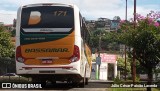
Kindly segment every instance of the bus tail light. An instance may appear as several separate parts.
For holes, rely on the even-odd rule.
[[[21,51],[21,47],[19,45],[16,50],[16,60],[19,62],[24,63],[24,58],[22,56]]]
[[[79,60],[80,58],[80,54],[79,47],[76,45],[74,45],[74,49],[73,54],[70,59],[70,62],[75,62]]]

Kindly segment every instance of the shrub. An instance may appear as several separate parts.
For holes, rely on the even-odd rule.
[[[119,78],[119,77],[118,75],[115,79],[114,77],[114,84],[121,84],[122,82]]]

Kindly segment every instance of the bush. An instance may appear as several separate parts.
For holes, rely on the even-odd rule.
[[[119,77],[118,75],[115,79],[114,77],[114,84],[121,84],[122,82],[119,78]]]
[[[132,80],[132,76],[128,76],[130,77],[127,77],[127,80]]]
[[[140,77],[138,76],[137,75],[135,80],[138,84],[140,81]]]

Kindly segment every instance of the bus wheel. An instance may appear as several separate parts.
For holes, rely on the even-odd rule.
[[[68,78],[70,79],[67,79],[67,83],[69,84],[73,83],[72,79]]]
[[[85,87],[85,77],[83,77],[80,83],[80,87],[83,87],[81,88]]]
[[[86,81],[86,68],[85,66],[85,71],[84,76],[81,81],[80,86],[81,87],[85,87]]]
[[[42,87],[45,87],[46,85],[46,80],[44,79],[39,80],[41,79],[37,77],[32,77],[32,84],[41,84]]]
[[[56,84],[56,81],[51,81],[51,84],[54,85]]]
[[[85,85],[88,85],[88,78],[85,78]]]
[[[79,87],[79,82],[75,81],[73,81],[71,85],[73,86],[71,87]]]
[[[41,81],[41,83],[39,83],[43,86],[41,87],[46,87],[46,82],[45,81]]]

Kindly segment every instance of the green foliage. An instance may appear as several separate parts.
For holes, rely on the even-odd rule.
[[[160,79],[158,79],[157,78],[159,73],[160,73],[160,68],[158,67],[159,68],[155,68],[154,71],[156,78],[156,80],[158,80],[159,84],[160,83]],[[158,66],[159,66],[159,65],[158,64]]]
[[[158,73],[156,74],[160,73],[160,68],[158,68],[154,70],[156,72],[154,73]]]
[[[137,59],[136,62],[136,73],[139,74],[147,74],[147,70],[143,65],[142,67],[140,63]]]
[[[16,33],[16,30],[15,29],[11,31],[11,36],[14,37],[15,37]]]
[[[131,88],[125,87],[127,88],[122,87],[124,88],[107,88],[106,91],[147,91],[147,89],[145,88]],[[152,88],[152,91],[160,91],[160,89],[158,88]]]
[[[114,84],[121,84],[123,82],[119,79],[118,75],[116,78],[114,78],[113,82],[114,80]]]
[[[117,61],[118,69],[125,71],[125,59],[123,58],[118,58]],[[131,71],[130,67],[131,69],[130,60],[128,59],[126,59],[126,65],[127,63],[126,67],[127,73],[130,73]]]
[[[113,50],[114,51],[119,51],[119,44],[118,46],[119,42],[117,42],[117,34],[115,33],[110,32],[106,32],[106,31],[102,29],[103,30],[98,29],[94,31],[93,32],[93,36],[91,38],[92,43],[93,41],[92,46],[92,48],[94,48],[98,49],[99,46],[99,40],[101,44],[100,45],[101,45],[101,49],[104,50],[109,51]],[[101,40],[100,38],[101,36]]]
[[[139,74],[146,74],[147,73],[147,69],[143,66],[142,67],[140,63],[137,59],[136,61],[136,73]],[[132,62],[133,58],[132,60],[133,55],[132,57],[132,51],[128,51],[127,54],[128,58],[127,59],[131,66],[132,64],[133,60]]]
[[[138,76],[136,76],[135,82],[138,83],[140,82],[140,77]]]
[[[122,41],[128,46],[132,47],[133,49],[132,58],[134,54],[134,56],[139,62],[141,66],[145,67],[147,70],[148,77],[148,81],[147,84],[150,85],[151,85],[152,81],[153,71],[152,71],[160,61],[160,27],[159,23],[157,22],[157,18],[160,18],[159,15],[160,15],[160,11],[159,14],[155,13],[155,15],[153,11],[146,16],[148,17],[144,17],[142,16],[137,14],[137,22],[134,23],[133,21],[129,23],[125,22],[121,24],[121,29],[126,31],[124,32],[126,33],[122,33],[121,38]],[[151,91],[150,88],[147,88],[147,91]],[[135,24],[135,27],[133,27],[133,24]]]
[[[118,16],[114,16],[113,20],[117,20],[120,21],[122,19]]]
[[[154,68],[160,61],[160,30],[160,26],[155,24],[157,24],[157,22],[152,18],[154,17],[150,18],[149,16],[145,17],[139,16],[137,14],[137,22],[136,27],[134,30],[133,22],[123,22],[121,25],[121,30],[124,30],[125,32],[121,34],[120,38],[122,42],[126,44],[126,45],[131,47],[134,48],[135,52],[135,56],[138,61],[139,61],[141,65],[148,69],[148,67],[150,68]],[[139,18],[140,17],[142,18]]]
[[[2,26],[0,26],[0,66],[1,70],[0,68],[0,74],[3,74],[7,72],[14,72],[15,70],[14,71],[15,66],[14,68],[15,65],[14,56],[14,47],[11,41],[11,34],[5,31],[5,28]]]
[[[6,32],[5,33],[5,28],[2,26],[0,26],[0,58],[9,57],[11,57],[12,56],[14,52],[13,53],[14,48],[13,44],[11,42],[11,37],[10,33]]]
[[[130,77],[127,77],[127,81],[124,82],[134,82],[131,80],[133,80],[132,76],[128,76]],[[137,74],[135,81],[136,83],[140,83],[140,78]]]

